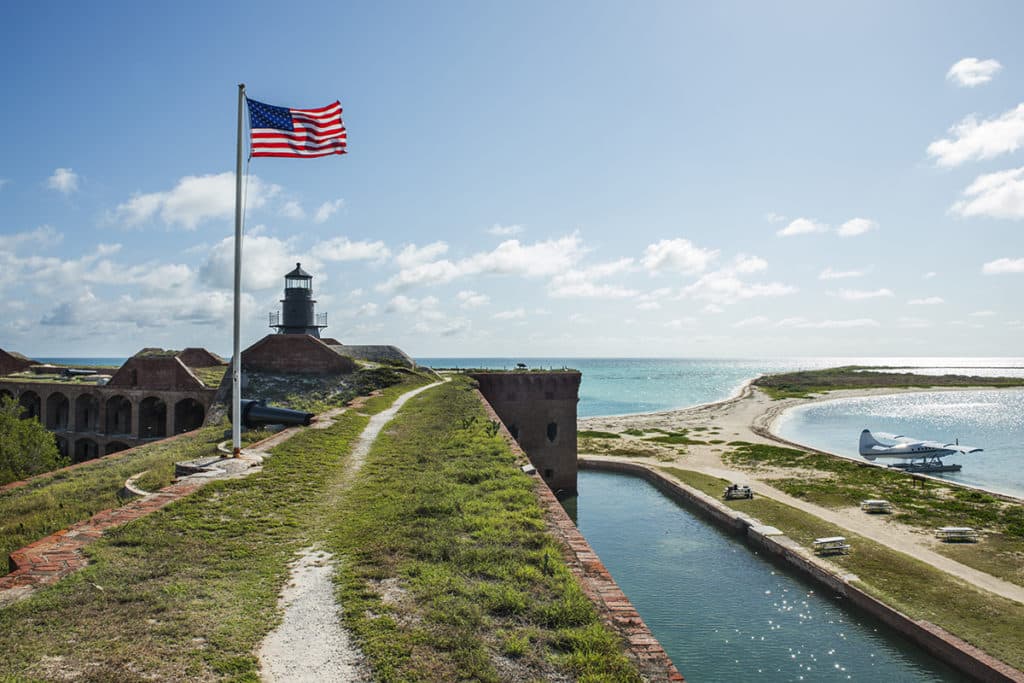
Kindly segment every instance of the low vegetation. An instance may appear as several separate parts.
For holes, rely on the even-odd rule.
[[[216,388],[220,386],[221,382],[228,370],[230,366],[222,365],[216,365],[207,367],[191,368],[192,373],[206,386],[212,388]]]
[[[0,396],[0,486],[63,466],[68,463],[68,459],[59,455],[54,437],[36,420],[20,419],[24,408],[12,397]],[[4,517],[0,514],[0,526]]]
[[[612,432],[589,430],[580,430],[576,433],[578,438],[591,438],[614,439],[619,439],[621,438],[619,434]]]
[[[888,500],[895,507],[894,520],[928,531],[940,526],[970,526],[986,531],[986,544],[966,547],[939,546],[938,550],[968,565],[1024,586],[1024,564],[1019,560],[1024,554],[1024,506],[978,491],[936,481],[916,479],[902,472],[884,468],[867,466],[837,457],[777,446],[737,441],[729,444],[732,448],[722,456],[725,463],[755,472],[767,468],[777,469],[769,478],[773,486],[793,496],[829,508],[857,507],[862,499],[877,498]]]
[[[338,579],[340,602],[345,605],[345,620],[372,661],[376,677],[382,681],[525,680],[639,680],[617,637],[602,625],[594,608],[563,563],[559,547],[549,535],[529,477],[522,473],[504,441],[495,433],[465,379],[458,378],[408,403],[390,429],[379,437],[359,477],[328,522],[331,527],[329,547],[344,559]]]
[[[865,366],[843,366],[845,367],[766,375],[755,380],[753,384],[775,399],[792,398],[805,398],[813,394],[846,389],[891,388],[972,387],[990,387],[999,388],[1024,386],[1024,378],[986,377],[955,375],[927,375],[895,372],[893,368],[876,368]]]
[[[815,538],[839,535],[845,536],[854,548],[850,555],[829,558],[835,565],[859,577],[858,587],[913,618],[934,623],[1018,669],[1024,668],[1024,651],[1020,647],[1020,624],[1024,622],[1024,605],[977,589],[931,566],[789,506],[762,497],[749,500],[726,501],[727,505],[778,528],[791,538],[808,548]],[[720,497],[729,481],[677,468],[665,467],[665,472],[710,495]]]
[[[370,414],[384,409],[400,393],[430,380],[418,375],[406,377],[402,386],[388,387],[360,409],[345,412],[327,429],[307,429],[273,449],[261,472],[244,479],[213,481],[184,500],[112,531],[87,548],[91,565],[26,600],[0,610],[0,647],[6,655],[0,664],[0,679],[149,680],[259,680],[255,650],[278,619],[277,598],[296,552],[324,537],[327,513],[353,441],[366,425]],[[37,513],[58,512],[62,498],[36,499]],[[214,441],[203,438],[205,430],[189,437],[204,448]],[[78,473],[117,461],[105,461],[72,472]],[[181,440],[146,447],[180,445]],[[88,497],[79,489],[70,498]]]
[[[547,531],[531,479],[523,473],[462,379],[457,379],[410,402],[379,440],[357,481],[351,483],[343,472],[353,444],[373,413],[384,409],[399,393],[430,380],[418,375],[340,415],[328,429],[307,429],[275,448],[261,471],[244,479],[213,481],[186,499],[112,531],[88,547],[90,566],[0,612],[0,680],[258,680],[257,646],[279,620],[278,595],[298,550],[317,544],[334,552],[339,561],[338,592],[347,620],[380,680],[541,680],[640,681],[617,635],[605,627],[563,562],[559,547]],[[57,498],[38,505],[59,508]]]

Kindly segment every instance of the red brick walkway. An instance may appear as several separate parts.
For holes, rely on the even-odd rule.
[[[87,561],[82,549],[88,544],[99,538],[106,530],[117,527],[144,516],[190,494],[202,486],[208,480],[196,479],[187,479],[171,485],[155,493],[117,508],[102,511],[83,521],[34,542],[10,554],[11,573],[0,578],[0,606],[19,600],[38,588],[53,583],[86,565]]]

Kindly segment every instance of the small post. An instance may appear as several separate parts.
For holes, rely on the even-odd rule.
[[[240,380],[241,372],[240,349],[240,306],[242,238],[242,175],[243,153],[243,108],[245,104],[245,84],[238,84],[238,95],[236,178],[235,236],[234,247],[234,285],[232,383],[232,423],[233,457],[240,457],[241,445],[241,385]]]

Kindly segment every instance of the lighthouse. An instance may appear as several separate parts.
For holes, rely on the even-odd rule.
[[[300,263],[296,263],[296,268],[285,275],[284,297],[281,301],[282,309],[280,313],[275,312],[269,313],[269,326],[276,329],[278,334],[305,334],[319,338],[321,329],[327,327],[326,313],[315,314],[315,301],[312,297],[312,276],[303,270]]]

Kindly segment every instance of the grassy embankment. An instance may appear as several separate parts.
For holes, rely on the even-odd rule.
[[[1024,651],[1021,647],[1020,624],[1024,623],[1024,605],[977,589],[927,564],[833,525],[809,514],[770,499],[759,497],[754,499],[729,501],[725,503],[783,531],[788,536],[808,548],[815,538],[845,535],[853,547],[851,554],[829,558],[835,565],[860,577],[856,585],[877,598],[913,618],[930,621],[1018,669],[1024,669]],[[700,473],[665,466],[665,472],[709,495],[720,497],[728,481]]]
[[[108,533],[87,549],[91,565],[26,600],[0,611],[0,677],[130,680],[170,679],[257,680],[256,647],[278,620],[277,597],[297,550],[319,542],[342,557],[338,595],[381,680],[511,680],[571,677],[587,680],[638,680],[616,637],[604,629],[561,559],[558,547],[546,531],[530,479],[524,475],[461,379],[412,401],[382,437],[355,486],[344,477],[344,464],[354,440],[368,422],[368,414],[384,409],[398,393],[429,380],[407,378],[404,386],[389,388],[358,410],[345,411],[327,430],[306,430],[275,448],[263,471],[244,479],[212,482],[187,499]],[[388,584],[401,598],[397,605],[386,604],[373,588]]]
[[[531,480],[520,471],[510,450],[490,423],[464,378],[458,378],[410,402],[389,429],[378,439],[360,475],[331,518],[330,550],[344,558],[337,581],[348,627],[357,635],[380,680],[529,680],[574,678],[580,680],[640,680],[622,651],[622,642],[601,624],[596,611],[562,561],[559,547],[547,531]]]
[[[754,385],[766,392],[772,399],[802,398],[831,391],[850,389],[896,388],[973,387],[1003,388],[1024,386],[1024,378],[984,377],[957,375],[928,375],[892,372],[895,368],[874,368],[866,366],[845,366],[837,368],[766,375],[754,381]]]
[[[857,507],[863,499],[883,498],[895,506],[894,518],[898,521],[923,530],[931,530],[940,526],[971,526],[985,531],[984,542],[977,544],[938,545],[938,551],[967,565],[1020,585],[1024,582],[1024,506],[977,491],[935,481],[921,482],[901,472],[875,467],[865,467],[844,459],[772,445],[731,442],[733,449],[723,455],[723,462],[752,472],[767,467],[793,472],[791,476],[773,476],[770,484],[791,495],[832,509]],[[816,472],[812,478],[802,475],[805,470]]]
[[[674,461],[678,456],[687,454],[687,445],[717,445],[724,444],[725,440],[704,438],[718,435],[719,427],[697,427],[675,431],[669,431],[657,428],[652,428],[647,430],[629,429],[619,433],[589,430],[581,430],[577,432],[578,442],[577,453],[611,456],[651,458],[664,462]],[[691,432],[700,432],[697,439]]]
[[[256,647],[278,620],[277,597],[296,552],[323,537],[329,494],[339,481],[352,443],[368,422],[370,413],[381,411],[403,392],[430,381],[422,376],[406,376],[403,384],[390,387],[358,411],[346,411],[328,429],[307,429],[274,448],[262,471],[244,479],[213,481],[186,499],[112,531],[86,549],[91,565],[25,600],[0,611],[0,650],[5,652],[0,675],[30,678],[75,678],[79,680],[258,680]]]

